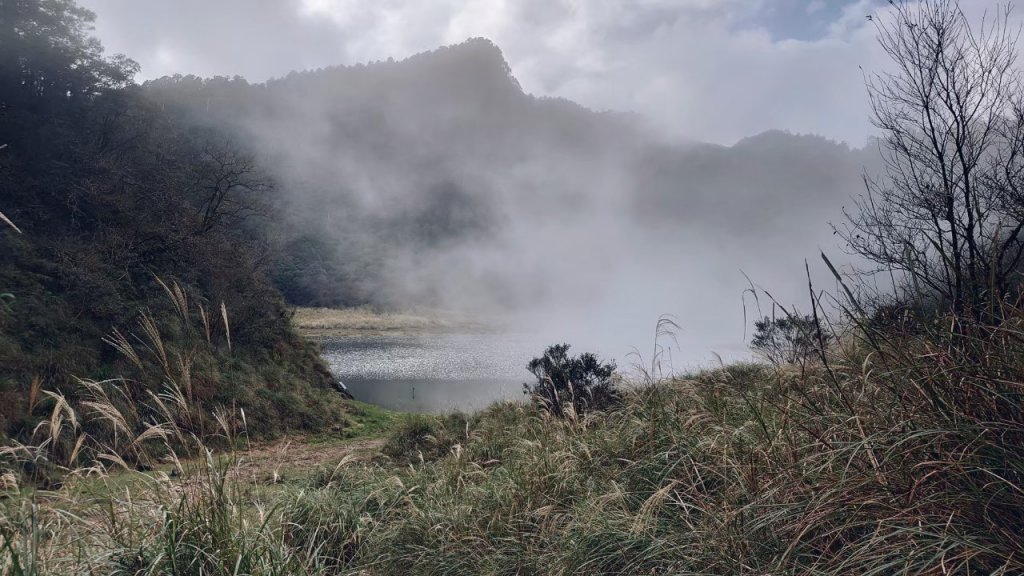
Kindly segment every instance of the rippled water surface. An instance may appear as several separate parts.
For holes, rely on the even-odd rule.
[[[363,336],[326,338],[321,341],[323,353],[333,372],[342,380],[357,399],[391,409],[412,412],[441,412],[478,410],[500,399],[523,400],[522,383],[533,380],[525,368],[527,362],[543,350],[528,338],[504,334],[482,333],[478,334],[442,334],[387,336]]]

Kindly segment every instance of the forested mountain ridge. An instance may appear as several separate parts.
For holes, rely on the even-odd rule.
[[[512,215],[504,208],[510,193],[506,182],[495,181],[520,170],[532,181],[539,160],[537,147],[571,150],[581,163],[615,156],[608,143],[630,136],[639,143],[642,137],[624,115],[597,115],[570,101],[534,98],[523,92],[497,47],[485,39],[476,39],[403,60],[296,73],[262,84],[250,84],[242,78],[168,77],[145,83],[144,90],[156,102],[183,121],[232,133],[259,157],[278,182],[278,202],[284,216],[275,279],[292,302],[319,305],[376,304],[380,305],[437,304],[442,286],[430,286],[432,293],[409,293],[405,265],[409,259],[429,259],[459,247],[462,240],[492,242]],[[566,165],[516,193],[517,201],[552,201],[571,191],[574,167]]]
[[[712,243],[727,223],[736,237],[758,238],[787,249],[806,241],[807,233],[794,234],[792,222],[825,222],[839,215],[842,202],[860,191],[861,173],[877,163],[873,148],[854,149],[819,137],[770,132],[727,146],[675,141],[656,136],[635,116],[610,112],[595,112],[567,100],[536,97],[523,92],[497,45],[479,38],[402,60],[298,72],[257,85],[240,78],[167,77],[145,83],[144,91],[165,110],[186,122],[231,133],[259,158],[277,183],[277,201],[284,217],[276,238],[275,282],[293,303],[321,305],[361,304],[454,306],[469,303],[483,309],[522,307],[559,289],[550,282],[560,275],[547,268],[544,245],[574,248],[591,243],[596,228],[619,234],[628,223],[661,234],[709,232]]]

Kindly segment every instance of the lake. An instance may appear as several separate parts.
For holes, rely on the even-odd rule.
[[[533,376],[524,368],[530,359],[543,351],[534,338],[494,333],[432,333],[411,335],[369,335],[326,337],[320,339],[323,354],[334,374],[342,380],[356,399],[390,409],[408,412],[437,413],[480,410],[499,400],[524,401],[522,383],[533,382]]]

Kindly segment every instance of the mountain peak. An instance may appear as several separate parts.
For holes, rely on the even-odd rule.
[[[403,65],[411,65],[427,67],[437,70],[446,70],[473,78],[496,80],[500,83],[512,83],[518,92],[522,91],[520,84],[514,77],[511,69],[501,49],[492,41],[483,37],[472,37],[460,43],[446,46],[433,50],[420,53],[394,64]]]

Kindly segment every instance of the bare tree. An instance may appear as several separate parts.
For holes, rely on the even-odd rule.
[[[890,14],[874,19],[880,44],[895,64],[893,72],[873,75],[867,81],[875,125],[884,133],[881,145],[886,167],[885,176],[877,180],[865,178],[867,192],[855,202],[857,210],[846,213],[847,223],[837,229],[852,251],[905,278],[913,292],[935,296],[957,313],[969,310],[976,314],[1011,290],[1024,254],[1024,103],[1020,73],[1016,67],[1018,31],[1009,25],[1010,7],[988,16],[974,27],[955,0],[924,0],[917,2],[891,2]]]
[[[235,224],[239,221],[255,215],[267,214],[266,196],[272,189],[272,183],[262,172],[251,155],[241,151],[228,142],[212,141],[204,145],[201,156],[195,168],[194,192],[199,199],[198,213],[199,221],[198,234],[204,234],[219,226]]]

